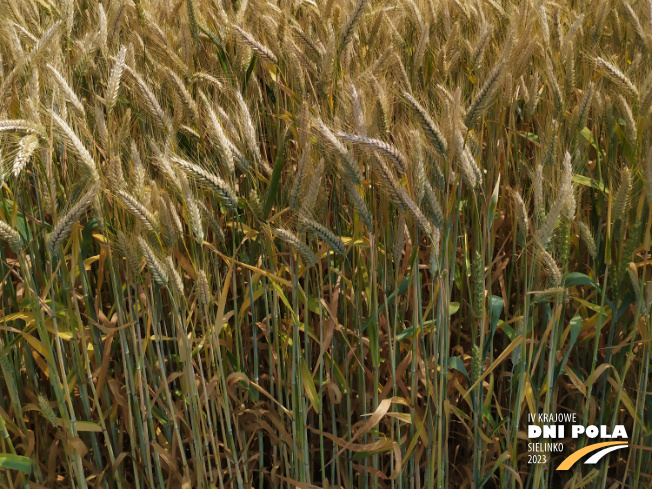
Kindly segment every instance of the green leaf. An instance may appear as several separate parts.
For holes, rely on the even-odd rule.
[[[510,342],[515,340],[516,336],[516,331],[508,325],[504,323],[501,329],[507,336],[510,340]]]
[[[27,224],[24,213],[18,211],[14,205],[13,201],[7,199],[0,201],[0,207],[5,215],[7,220],[7,224],[12,225],[12,215],[16,212],[16,228],[23,240],[27,241],[27,239],[30,234],[28,233]]]
[[[243,92],[245,91],[255,64],[258,57],[256,54],[254,54],[248,67],[245,76],[243,86]]]
[[[456,370],[462,373],[470,384],[470,379],[467,371],[463,361],[460,357],[449,357],[448,361],[449,363],[449,368]]]
[[[504,307],[504,300],[499,296],[492,295],[490,298],[490,332],[484,344],[483,351],[485,355],[490,351],[493,343],[493,339],[497,326],[499,319]]]
[[[462,290],[462,277],[460,271],[460,267],[455,267],[454,276],[454,282],[458,290]],[[469,269],[467,266],[467,270]]]
[[[460,308],[460,303],[458,302],[451,302],[449,306],[449,316],[451,316],[455,314]]]
[[[585,126],[584,128],[579,131],[580,133],[587,141],[592,142],[593,142],[593,140],[591,132],[589,128]]]
[[[519,135],[520,135],[533,142],[537,144],[540,144],[540,140],[539,136],[533,133],[521,131],[519,131]]]
[[[570,335],[569,344],[566,352],[555,372],[553,384],[556,381],[562,370],[569,356],[572,349],[576,342],[582,327],[582,317],[575,315],[570,321]]]
[[[411,326],[406,328],[395,336],[396,340],[400,341],[411,338],[417,333],[422,332],[422,334],[426,334],[432,331],[432,328],[434,324],[433,320],[423,322],[420,326]]]
[[[493,467],[485,476],[479,483],[477,487],[481,488],[486,484],[493,475],[497,469],[503,465],[510,457],[510,453],[507,451],[500,456],[493,466]]]
[[[402,341],[413,336],[415,332],[416,328],[414,326],[410,326],[405,329],[396,335],[395,339],[398,341]]]
[[[504,307],[504,301],[501,296],[492,295],[490,299],[490,320],[491,328],[492,332],[495,332],[496,326]]]
[[[32,461],[29,457],[21,456],[10,454],[2,454],[0,457],[0,468],[17,470],[25,473],[30,474],[32,469]]]
[[[499,195],[499,190],[501,178],[499,173],[496,183],[495,187],[490,200],[488,214],[488,229],[491,230],[493,222],[495,216],[495,212]]]
[[[267,219],[277,195],[284,161],[283,157],[285,148],[287,131],[284,131],[280,138],[276,160],[273,170],[263,210],[263,216]]]
[[[593,137],[591,132],[588,127],[584,127],[581,131],[580,129],[580,134],[588,141],[599,154],[600,155],[600,159],[605,159],[605,155],[604,154],[599,147]]]
[[[93,241],[92,234],[94,230],[100,226],[99,221],[94,217],[84,225],[82,232],[82,241],[81,248],[82,246],[81,256],[84,258],[91,256]]]
[[[234,85],[234,81],[232,71],[230,66],[231,64],[227,54],[224,50],[224,47],[222,42],[217,35],[217,34],[210,29],[203,23],[199,22],[198,26],[202,32],[207,35],[211,42],[215,45],[220,63],[222,69],[229,81],[231,85]]]
[[[586,275],[582,273],[578,272],[570,272],[565,275],[563,281],[563,285],[567,288],[577,286],[585,285],[589,285],[599,291],[599,285],[592,279]]]
[[[634,156],[632,148],[629,140],[623,131],[621,125],[623,126],[626,125],[624,121],[620,120],[619,123],[614,125],[614,130],[621,144],[622,148],[622,152],[626,159],[629,164],[633,164]]]
[[[348,393],[348,388],[346,380],[344,375],[342,371],[336,362],[334,362],[330,354],[325,351],[324,356],[328,363],[329,367],[331,367],[334,374],[334,377],[342,394]]]
[[[594,188],[599,190],[607,194],[609,193],[609,190],[605,187],[603,183],[582,175],[573,175],[572,180],[573,182],[581,185]]]
[[[504,425],[510,421],[510,417],[506,415],[506,417],[502,419],[499,423],[495,424],[492,423],[492,425],[493,429],[489,435],[489,438],[493,438],[496,434],[500,428],[500,427]]]

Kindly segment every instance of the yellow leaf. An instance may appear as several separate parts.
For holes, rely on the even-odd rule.
[[[301,363],[301,367],[302,381],[307,395],[312,405],[315,410],[315,412],[320,413],[320,408],[321,400],[318,395],[315,386],[311,373],[302,357]]]
[[[103,432],[103,429],[97,424],[92,422],[82,421],[76,421],[76,427],[78,431],[91,432]]]

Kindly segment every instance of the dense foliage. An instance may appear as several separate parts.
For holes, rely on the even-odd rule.
[[[0,4],[0,469],[0,487],[188,488],[339,487],[430,488],[466,487],[545,488],[649,487],[652,483],[652,388],[650,368],[652,285],[650,242],[652,186],[652,2],[648,0],[505,1],[497,0],[277,0],[4,0]],[[613,452],[595,466],[578,463],[567,473],[554,470],[564,457],[595,439],[567,439],[562,453],[548,453],[545,464],[529,464],[526,430],[530,413],[576,413],[581,424],[625,425],[631,447]]]

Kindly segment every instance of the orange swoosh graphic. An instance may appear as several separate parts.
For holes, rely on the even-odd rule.
[[[577,451],[568,457],[560,464],[556,470],[567,470],[571,468],[579,459],[588,454],[595,451],[605,447],[616,445],[627,445],[627,442],[615,441],[613,442],[605,442],[594,444],[589,445]]]

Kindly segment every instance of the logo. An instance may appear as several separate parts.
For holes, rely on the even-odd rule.
[[[553,440],[563,440],[568,433],[572,439],[577,439],[583,435],[590,439],[613,439],[620,438],[620,441],[606,441],[590,444],[576,451],[564,459],[556,470],[561,471],[568,470],[581,459],[591,454],[584,462],[584,464],[596,464],[606,455],[616,450],[628,447],[628,436],[624,425],[616,425],[612,433],[607,425],[586,425],[578,424],[576,413],[553,413],[549,414],[541,413],[536,415],[529,414],[528,439],[537,441],[528,443],[529,463],[543,464],[548,462],[548,454],[552,452],[562,452],[565,447],[563,442]],[[567,424],[570,424],[570,433],[566,431]],[[544,442],[537,440],[551,440]]]
[[[595,464],[607,454],[615,450],[622,448],[626,448],[629,444],[616,441],[614,442],[606,442],[591,444],[581,449],[569,456],[560,464],[556,470],[561,471],[568,470],[581,458],[593,452],[597,452],[586,460],[584,464]]]

